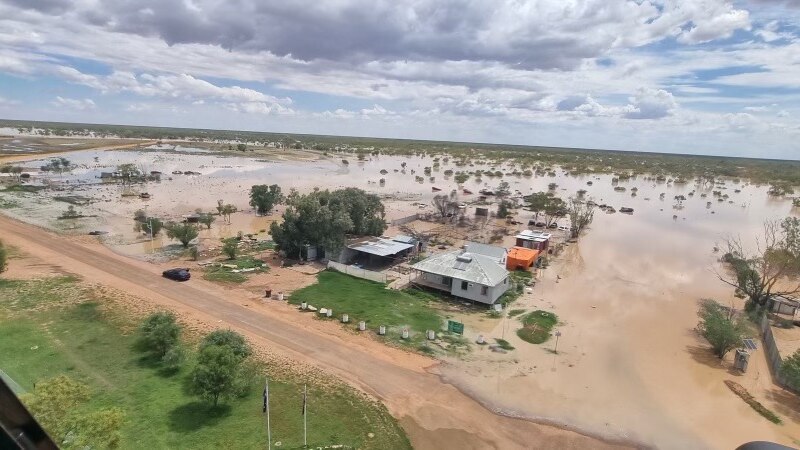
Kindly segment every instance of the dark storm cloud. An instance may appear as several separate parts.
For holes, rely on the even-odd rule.
[[[410,3],[375,0],[343,0],[325,1],[309,0],[275,1],[234,0],[226,1],[202,0],[104,0],[95,2],[76,2],[69,11],[70,17],[113,31],[159,37],[169,44],[191,43],[210,44],[233,50],[256,51],[265,50],[279,56],[288,56],[303,61],[326,60],[357,64],[370,61],[493,61],[524,69],[571,69],[583,59],[597,56],[611,48],[617,38],[615,27],[632,19],[630,11],[642,7],[619,0],[612,0],[619,8],[603,8],[600,16],[597,8],[580,8],[556,3],[476,2],[453,0],[424,0]],[[63,10],[66,2],[59,0],[11,0],[16,6],[55,14]],[[557,27],[567,30],[587,29],[585,33],[558,33]],[[590,32],[608,26],[613,29]]]

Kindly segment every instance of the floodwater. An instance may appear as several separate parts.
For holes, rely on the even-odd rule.
[[[596,433],[634,439],[663,448],[733,448],[748,440],[766,439],[789,443],[800,437],[799,414],[778,403],[760,350],[754,355],[747,375],[737,375],[712,357],[695,332],[697,301],[709,297],[741,308],[741,302],[732,297],[733,290],[717,279],[719,253],[713,250],[726,236],[739,235],[751,245],[764,220],[800,214],[789,199],[768,197],[766,187],[728,180],[722,185],[659,182],[643,177],[612,184],[612,175],[571,176],[559,171],[557,176],[470,178],[463,186],[475,192],[508,181],[513,196],[547,190],[550,183],[558,183],[555,193],[564,199],[585,188],[585,198],[606,205],[634,208],[633,214],[595,212],[595,220],[578,244],[569,245],[561,258],[544,271],[532,294],[525,294],[512,308],[544,309],[556,312],[561,320],[558,354],[551,352],[552,341],[538,347],[521,341],[515,336],[516,318],[498,322],[487,334],[488,321],[465,332],[471,340],[480,332],[488,338],[505,336],[517,350],[504,355],[478,348],[465,360],[450,360],[439,369],[444,377],[493,408],[511,414],[555,421]],[[423,168],[434,165],[433,157],[374,156],[361,163],[351,156],[311,159],[304,161],[260,160],[237,156],[223,157],[187,147],[176,150],[168,146],[150,151],[77,151],[67,157],[79,167],[70,173],[35,175],[35,183],[54,182],[71,194],[92,197],[98,201],[80,209],[99,217],[70,221],[81,231],[101,228],[111,232],[109,242],[129,254],[149,253],[168,243],[164,237],[150,241],[132,231],[134,210],[147,208],[148,213],[174,219],[199,209],[212,211],[220,198],[244,211],[233,216],[231,225],[219,221],[200,235],[208,244],[241,231],[262,234],[283,210],[279,205],[272,217],[256,217],[248,205],[247,193],[252,184],[279,184],[287,194],[292,187],[304,193],[316,188],[357,187],[385,196],[389,219],[430,208],[419,208],[437,194],[457,189],[456,183],[442,172],[494,168],[508,173],[512,164],[456,167],[452,159],[425,176]],[[5,210],[8,214],[47,226],[70,227],[53,219],[67,205],[48,199],[49,194],[24,194],[28,205]],[[162,181],[127,188],[99,182],[99,174],[125,162],[164,173]],[[785,419],[782,427],[767,422],[725,387],[723,379],[735,379]],[[153,198],[121,197],[127,191],[135,193],[146,190]],[[24,167],[37,168],[48,159],[25,162]],[[171,175],[174,170],[198,172],[202,175]],[[520,211],[517,219],[525,223],[532,213]],[[478,196],[459,193],[459,200],[468,202]],[[730,198],[719,201],[712,192],[716,190]]]

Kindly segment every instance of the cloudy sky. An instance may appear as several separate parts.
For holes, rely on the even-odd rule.
[[[141,0],[0,0],[0,118],[234,129],[546,145],[800,159],[800,0]]]

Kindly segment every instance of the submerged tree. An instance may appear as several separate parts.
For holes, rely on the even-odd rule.
[[[184,248],[188,248],[190,242],[196,238],[199,233],[196,226],[189,223],[169,223],[166,227],[168,238],[179,240]]]
[[[697,328],[701,335],[706,338],[712,346],[715,355],[722,359],[728,352],[741,344],[747,330],[746,324],[742,318],[736,315],[732,308],[727,308],[712,300],[707,299],[702,301],[698,313],[700,319]]]
[[[725,241],[726,251],[722,260],[730,266],[732,275],[717,274],[720,280],[734,287],[748,298],[749,306],[764,306],[771,296],[788,296],[800,293],[800,282],[790,279],[800,274],[800,218],[788,217],[781,221],[769,220],[764,222],[763,235],[756,238],[755,250],[747,251],[740,238],[729,238]]]
[[[574,198],[570,198],[567,208],[567,214],[570,219],[570,234],[572,238],[578,238],[583,229],[593,222],[593,216],[595,208],[593,203],[584,202]]]
[[[551,193],[539,192],[523,197],[527,203],[528,208],[534,212],[537,220],[540,214],[545,214],[545,221],[548,226],[556,219],[565,216],[568,212],[565,202],[561,199],[552,195]]]
[[[436,213],[443,222],[449,221],[447,220],[456,216],[459,210],[459,204],[455,199],[455,195],[438,194],[432,198],[432,204]]]
[[[204,213],[199,215],[198,222],[206,226],[207,229],[210,229],[212,224],[216,219],[212,214],[206,213]]]
[[[281,203],[284,199],[280,187],[276,184],[271,185],[255,185],[251,187],[250,194],[250,205],[256,209],[257,214],[262,215],[268,214],[276,204]]]

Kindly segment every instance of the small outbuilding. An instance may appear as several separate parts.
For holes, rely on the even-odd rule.
[[[351,241],[342,251],[339,257],[339,262],[345,264],[357,264],[368,267],[384,267],[399,261],[399,260],[417,252],[419,248],[416,240],[407,236],[398,236],[394,238],[372,237],[362,238]]]
[[[797,299],[786,296],[778,295],[770,297],[768,304],[769,311],[774,313],[795,316],[800,307],[800,303]]]
[[[516,240],[516,246],[531,249],[535,249],[545,253],[549,247],[550,240],[552,235],[546,232],[529,230],[524,230],[515,236]]]
[[[540,250],[533,249],[522,247],[515,247],[509,248],[506,267],[509,271],[520,270],[528,270],[533,267],[538,261],[541,254]]]

